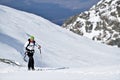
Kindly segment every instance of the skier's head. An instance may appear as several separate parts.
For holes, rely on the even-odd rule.
[[[30,36],[30,40],[34,41],[34,36]]]

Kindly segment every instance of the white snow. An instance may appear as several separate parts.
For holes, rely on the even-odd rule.
[[[120,76],[120,49],[115,47],[107,46],[106,45],[95,42],[92,41],[85,37],[81,37],[67,30],[62,28],[39,16],[32,14],[20,11],[7,7],[0,5],[0,53],[0,58],[9,59],[16,62],[21,64],[22,66],[23,67],[19,67],[7,64],[0,62],[0,80],[40,80],[38,79],[45,80],[118,80],[120,79],[119,74]],[[22,58],[23,58],[24,54],[23,46],[29,37],[28,38],[27,34],[34,35],[37,42],[38,43],[42,46],[42,54],[40,55],[39,51],[36,47],[36,51],[34,56],[35,62],[35,67],[38,68],[48,68],[65,67],[69,67],[69,69],[54,70],[38,71],[27,71],[27,63],[24,62]]]
[[[118,67],[114,66],[110,67],[102,67],[86,68],[76,68],[75,70],[75,68],[64,70],[53,70],[49,71],[51,70],[47,71],[25,71],[23,68],[23,71],[12,72],[4,73],[0,73],[0,80],[40,80],[38,79],[45,80],[118,80],[120,79],[119,74],[120,76],[120,69],[119,71]]]

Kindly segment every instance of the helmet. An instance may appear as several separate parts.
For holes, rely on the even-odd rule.
[[[30,39],[33,40],[34,40],[34,36],[30,36]]]

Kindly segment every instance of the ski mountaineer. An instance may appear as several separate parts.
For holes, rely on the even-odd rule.
[[[24,46],[26,51],[25,50],[25,55],[24,59],[26,56],[27,55],[29,59],[28,64],[28,70],[33,69],[31,70],[35,70],[34,65],[34,60],[33,56],[35,52],[34,47],[35,49],[35,46],[39,48],[37,49],[41,49],[41,47],[38,43],[37,45],[34,39],[34,36],[30,36],[30,37],[27,42],[26,42]]]

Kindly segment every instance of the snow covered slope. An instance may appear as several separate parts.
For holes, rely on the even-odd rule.
[[[109,45],[114,45],[120,47],[120,34],[119,36],[120,32],[120,0],[102,0],[95,5],[88,11],[83,12],[78,15],[72,17],[65,21],[65,24],[64,22],[63,27],[67,28],[68,29],[73,32],[83,36],[85,36],[89,38]]]
[[[36,47],[36,51],[34,56],[35,60],[35,65],[36,67],[40,66],[45,67],[77,67],[102,66],[119,65],[120,63],[120,54],[119,49],[94,42],[84,37],[81,37],[67,30],[60,27],[41,17],[37,16],[33,14],[28,13],[21,11],[16,10],[5,6],[0,5],[0,50],[0,58],[3,59],[9,59],[9,60],[17,62],[22,65],[26,65],[26,64],[23,60],[23,46],[24,44],[27,40],[29,38],[27,34],[33,35],[35,36],[35,40],[42,46],[42,55],[39,54],[39,51]],[[3,66],[4,64],[0,62]]]

